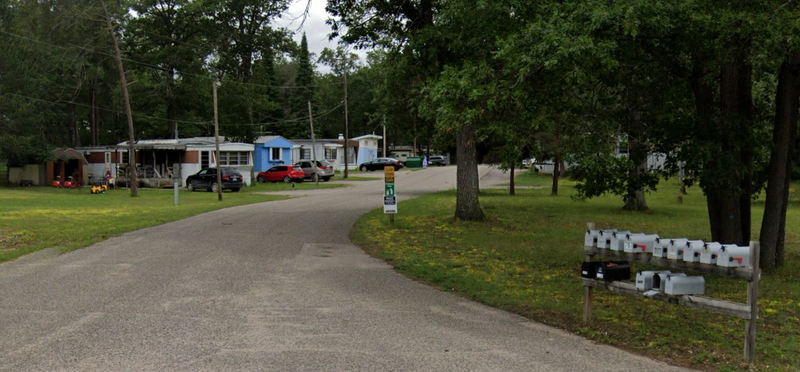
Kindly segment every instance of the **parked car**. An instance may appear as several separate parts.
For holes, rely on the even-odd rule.
[[[186,181],[186,187],[188,191],[200,190],[204,189],[208,191],[217,192],[217,168],[208,168],[202,170],[195,174],[188,177]],[[222,190],[228,189],[234,192],[238,192],[244,185],[244,180],[242,174],[235,170],[228,168],[222,168],[221,172]]]
[[[258,182],[277,182],[281,181],[286,182],[303,182],[305,175],[303,171],[299,166],[285,165],[278,165],[280,166],[275,166],[265,171],[259,173],[256,178]]]
[[[363,163],[358,167],[362,172],[366,171],[381,170],[388,166],[394,166],[396,171],[400,169],[405,165],[400,161],[393,158],[379,158]]]
[[[296,168],[298,166],[301,168],[305,175],[304,177],[316,182],[318,178],[324,181],[329,181],[334,175],[334,168],[332,164],[324,160],[316,161],[317,166],[315,170],[313,161],[302,161],[295,164]]]
[[[443,156],[438,155],[434,155],[429,157],[428,164],[430,166],[435,166],[433,165],[442,166],[446,166],[447,164],[447,159]]]
[[[521,168],[526,169],[530,168],[531,167],[536,163],[536,159],[534,158],[528,158],[522,160],[522,164]]]

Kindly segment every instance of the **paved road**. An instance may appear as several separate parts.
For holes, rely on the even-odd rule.
[[[397,274],[386,264],[370,257],[349,242],[347,233],[358,216],[381,203],[382,181],[368,181],[345,188],[322,190],[311,196],[226,209],[151,228],[140,230],[64,255],[40,253],[0,266],[0,370],[327,370],[593,370],[670,370],[669,366],[608,347],[428,287]],[[455,168],[449,167],[398,174],[398,192],[404,197],[455,187]]]

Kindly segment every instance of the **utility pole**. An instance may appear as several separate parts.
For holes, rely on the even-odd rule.
[[[214,122],[215,146],[216,168],[216,179],[217,187],[218,201],[222,201],[222,188],[221,175],[222,169],[220,165],[219,134],[218,111],[218,98],[217,93],[218,81],[215,79],[212,84],[213,100]]]
[[[314,174],[313,178],[318,186],[319,184],[319,178],[317,162],[316,153],[316,148],[315,135],[313,123],[312,110],[310,101],[308,101],[308,106],[310,127],[312,143],[312,157]]]
[[[384,158],[387,157],[386,131],[386,116],[384,113],[383,118],[383,156]]]
[[[116,33],[112,24],[111,19],[106,6],[105,1],[101,1],[105,16],[107,25],[111,34],[115,53],[115,58],[120,77],[120,82],[122,90],[128,125],[129,134],[128,147],[128,182],[131,192],[131,197],[138,197],[138,178],[136,169],[135,144],[135,137],[129,93],[127,87],[127,80],[125,75],[125,71],[117,38]]]
[[[349,127],[348,104],[348,87],[347,78],[348,72],[347,59],[345,59],[344,78],[344,96],[345,120],[344,143],[344,159],[345,163],[344,174],[343,178],[346,179],[348,178],[348,149],[349,135],[348,131]]]

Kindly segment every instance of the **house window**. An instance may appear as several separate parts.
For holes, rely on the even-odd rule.
[[[104,155],[104,163],[107,165],[111,164],[112,157],[111,156],[111,152],[105,152]]]
[[[244,151],[221,151],[220,153],[219,166],[236,166],[247,165],[249,164],[248,157],[248,152]]]
[[[210,151],[201,151],[201,169],[205,169],[209,168],[210,162]]]
[[[301,148],[300,151],[300,158],[303,159],[311,159],[311,149],[307,148]]]
[[[270,160],[282,160],[282,150],[281,148],[273,147],[270,152]]]
[[[325,151],[325,159],[330,160],[336,160],[337,156],[337,152],[335,148],[326,148]]]

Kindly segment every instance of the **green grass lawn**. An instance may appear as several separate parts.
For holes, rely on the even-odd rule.
[[[656,233],[669,237],[710,238],[704,197],[699,189],[693,187],[679,203],[677,182],[662,182],[657,193],[648,194],[648,202],[652,210],[647,212],[621,211],[621,198],[611,196],[585,201],[573,201],[574,188],[571,182],[562,180],[560,197],[550,197],[550,188],[518,190],[518,196],[508,196],[506,190],[489,190],[481,193],[481,204],[489,219],[484,223],[453,221],[455,195],[453,191],[429,195],[400,203],[396,224],[390,225],[381,210],[374,210],[360,219],[352,233],[352,238],[369,252],[388,261],[405,274],[487,304],[521,314],[531,319],[568,330],[597,341],[610,344],[676,364],[706,369],[734,370],[748,367],[742,360],[745,321],[696,309],[596,290],[592,326],[582,324],[582,285],[579,277],[585,222],[595,222],[599,228],[613,227],[640,232]],[[791,370],[800,366],[800,203],[798,185],[794,183],[787,224],[787,265],[780,270],[763,275],[760,291],[756,370]],[[707,275],[707,295],[742,302],[746,301],[746,282]],[[521,185],[549,185],[550,177],[528,174],[520,177]],[[756,237],[763,210],[763,200],[753,204],[753,232]]]
[[[247,192],[232,193],[225,191],[222,202],[218,202],[215,193],[181,191],[179,206],[173,206],[173,193],[169,190],[140,189],[140,198],[131,198],[128,190],[111,190],[106,194],[92,195],[87,187],[80,189],[55,189],[47,187],[31,187],[27,188],[0,188],[0,262],[11,260],[26,254],[54,246],[63,251],[74,250],[125,232],[180,219],[205,212],[232,206],[288,198],[284,196],[255,194]]]

